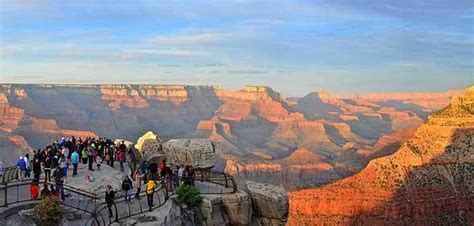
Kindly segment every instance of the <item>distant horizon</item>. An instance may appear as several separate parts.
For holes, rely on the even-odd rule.
[[[138,0],[112,1],[0,0],[0,82],[27,83],[182,83],[191,85],[213,83],[229,89],[237,89],[247,84],[263,84],[290,96],[301,96],[310,91],[326,89],[336,93],[356,93],[425,91],[437,91],[462,87],[474,83],[474,36],[472,27],[474,2],[465,0],[441,1],[384,0],[374,1],[327,0],[304,1],[242,1],[238,0],[220,1],[160,1]]]
[[[196,84],[174,83],[50,83],[52,82],[44,83],[39,83],[7,82],[0,82],[0,85],[52,85],[69,86],[67,85],[75,86],[79,86],[83,85],[85,86],[108,85],[153,85],[176,86],[194,86],[213,87],[217,87],[223,90],[231,91],[235,92],[241,90],[245,87],[249,86],[254,87],[267,87],[281,94],[287,98],[300,98],[311,93],[315,92],[319,92],[323,91],[340,96],[355,95],[382,94],[392,94],[417,93],[446,93],[452,91],[460,91],[464,90],[469,87],[474,86],[474,83],[461,87],[455,87],[447,89],[437,90],[429,90],[395,91],[386,91],[364,92],[335,92],[329,89],[324,88],[315,90],[311,90],[300,96],[296,96],[288,95],[282,91],[270,86],[264,85],[259,85],[251,84],[245,85],[235,89],[231,88],[224,87],[218,84]]]

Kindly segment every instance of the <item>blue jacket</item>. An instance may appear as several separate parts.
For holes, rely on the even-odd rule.
[[[26,170],[26,163],[23,159],[19,159],[17,162],[16,166],[21,170]]]
[[[76,151],[72,153],[71,156],[71,163],[76,164],[79,162],[79,153],[78,155],[77,151]]]

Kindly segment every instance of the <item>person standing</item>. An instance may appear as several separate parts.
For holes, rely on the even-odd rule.
[[[147,200],[150,213],[151,212],[153,207],[153,197],[155,190],[156,186],[156,182],[153,180],[148,180],[146,186],[146,190]]]
[[[41,163],[39,159],[40,158],[34,157],[33,160],[33,164],[32,162],[33,167],[32,167],[33,169],[34,179],[38,181],[39,181],[41,173]]]
[[[124,151],[120,150],[118,153],[118,158],[120,165],[120,171],[123,172],[124,172],[124,168],[125,156]]]
[[[52,160],[49,154],[46,157],[45,161],[44,162],[45,181],[46,182],[50,182],[51,180],[51,170]]]
[[[112,188],[111,185],[107,185],[106,188],[105,201],[106,201],[109,214],[109,218],[111,218],[113,217],[112,206],[114,203],[115,196],[115,192]]]
[[[93,167],[94,157],[94,153],[95,149],[94,146],[96,145],[92,146],[92,144],[89,148],[88,155],[88,168],[90,171],[94,171]]]
[[[123,181],[122,184],[122,190],[124,190],[125,196],[125,201],[131,201],[131,190],[133,187],[133,186],[132,182],[128,176],[126,176]]]
[[[82,151],[82,156],[81,154],[82,162],[83,164],[87,164],[88,156],[89,156],[89,152],[87,147],[84,147]]]
[[[26,170],[26,164],[24,160],[24,157],[22,156],[20,156],[19,160],[18,160],[16,165],[18,170],[19,175],[18,176],[21,181],[24,178]]]
[[[73,173],[72,175],[73,177],[77,175],[77,171],[79,160],[79,155],[77,151],[74,151],[71,155],[71,162],[73,166]]]
[[[132,178],[135,171],[137,165],[135,153],[132,145],[129,145],[127,152],[126,158],[128,166],[129,166],[130,170],[131,174]]]
[[[183,179],[184,169],[185,171],[184,165],[180,165],[182,166],[178,169],[178,173],[179,185],[182,185],[183,183]]]
[[[29,158],[29,154],[27,153],[25,156],[24,160],[25,162],[26,168],[25,173],[25,177],[30,178],[30,172],[31,170]]]
[[[159,166],[160,174],[161,177],[164,177],[166,174],[167,165],[166,163],[166,159],[163,159]]]
[[[140,171],[142,170],[138,169],[135,172],[134,176],[135,186],[137,190],[136,189],[135,198],[138,200],[140,200],[140,196],[141,188],[142,178],[143,176]]]
[[[68,168],[66,160],[67,161],[64,157],[62,158],[61,158],[59,166],[62,173],[63,177],[64,178],[66,183],[67,183],[67,172]]]
[[[60,194],[63,201],[65,200],[64,189],[63,185],[64,181],[64,176],[62,172],[59,168],[56,168],[53,174],[54,180],[55,180],[56,192]]]

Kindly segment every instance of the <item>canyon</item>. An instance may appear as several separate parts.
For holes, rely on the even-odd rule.
[[[392,154],[402,146],[430,114],[448,105],[451,97],[460,94],[458,90],[439,93],[396,93],[355,95],[351,94],[335,95],[325,91],[314,92],[300,98],[288,98],[268,87],[258,86],[248,86],[236,91],[224,90],[217,86],[105,84],[101,85],[49,84],[0,84],[0,154],[4,162],[12,163],[21,154],[32,151],[64,136],[102,136],[135,140],[147,131],[159,131],[159,137],[164,141],[179,138],[207,138],[215,143],[218,156],[216,168],[231,173],[240,181],[251,180],[283,186],[288,190],[308,188],[328,183],[354,174],[366,167],[370,160]]]
[[[474,198],[474,85],[465,90],[464,94],[453,97],[449,105],[440,111],[430,115],[426,123],[422,124],[406,142],[394,153],[386,156],[371,160],[365,169],[354,175],[318,188],[306,189],[289,193],[290,203],[290,214],[288,225],[468,225],[474,225],[474,213],[473,208]]]

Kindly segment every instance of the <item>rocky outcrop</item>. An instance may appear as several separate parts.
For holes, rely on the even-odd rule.
[[[456,225],[472,225],[474,221],[472,206],[474,191],[473,183],[474,179],[474,159],[472,155],[474,144],[474,114],[472,106],[474,99],[474,93],[472,87],[466,90],[464,96],[455,98],[449,106],[439,112],[432,115],[427,122],[418,128],[412,138],[402,145],[398,151],[388,156],[372,160],[365,169],[353,176],[341,180],[320,188],[290,192],[290,212],[289,225],[314,224],[348,225],[359,224],[376,225],[399,224],[412,224],[417,225],[424,224],[437,225],[441,224]]]
[[[251,181],[246,181],[248,192],[251,198],[252,203],[253,215],[253,221],[252,219],[254,225],[285,225],[287,220],[288,214],[288,205],[289,207],[288,197],[286,191],[282,188],[277,186],[266,184],[259,183]]]
[[[163,143],[163,151],[166,157],[167,161],[174,165],[191,165],[196,168],[211,168],[215,165],[216,161],[216,153],[215,146],[210,140],[204,139],[174,139]]]
[[[165,158],[165,157],[162,146],[161,140],[158,135],[155,135],[152,131],[148,131],[142,136],[138,139],[134,147],[140,153],[144,160],[150,161],[151,160],[160,161]]]

